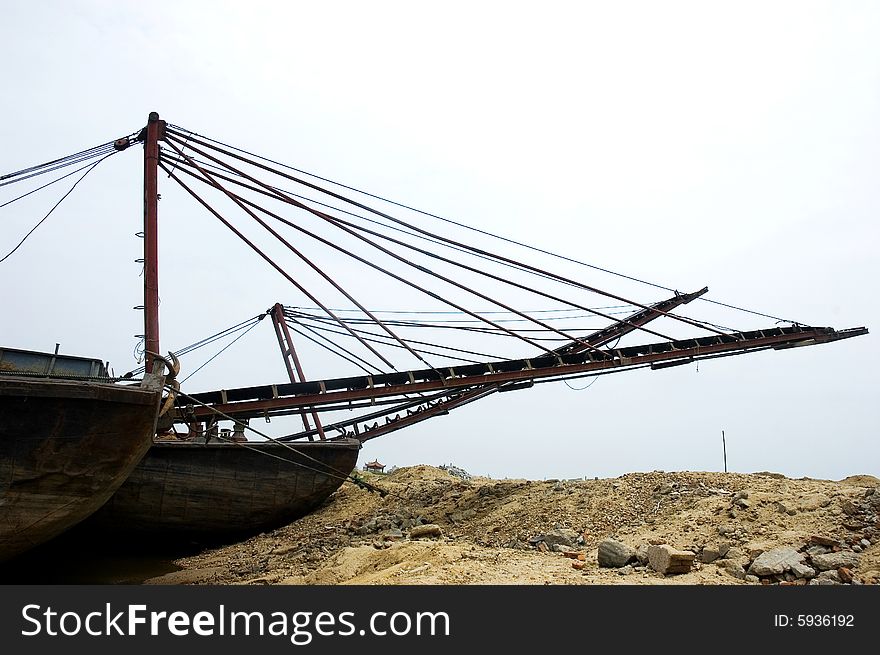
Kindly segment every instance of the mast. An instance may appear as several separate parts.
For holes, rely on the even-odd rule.
[[[158,112],[151,112],[145,129],[144,150],[144,298],[145,371],[149,373],[153,371],[154,355],[160,354],[159,331],[158,247],[158,177],[157,173],[159,153],[158,141],[165,137],[165,122],[159,120]]]

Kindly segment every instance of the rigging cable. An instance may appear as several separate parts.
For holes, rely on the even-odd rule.
[[[106,155],[90,166],[74,183],[71,187],[56,203],[42,219],[33,226],[15,247],[0,259],[0,263],[2,263],[18,250],[33,233],[73,191],[80,182],[99,164],[114,154],[116,154],[116,150]]]
[[[226,195],[232,195],[239,200],[288,225],[324,243],[333,247],[395,279],[424,293],[439,301],[451,306],[510,334],[549,354],[554,354],[540,344],[505,328],[437,294],[417,285],[413,282],[333,244],[324,239],[264,208],[240,197],[223,188]],[[509,310],[522,315],[500,301],[494,300],[477,291],[418,265],[345,227],[340,226],[338,219],[307,206],[293,199],[282,197],[282,200],[307,211],[363,241],[391,257],[424,272]],[[259,180],[246,176],[252,181],[264,186]],[[190,146],[193,151],[200,152],[196,147]],[[559,332],[573,341],[571,336]],[[541,324],[535,318],[531,321]],[[557,332],[554,328],[548,328]]]
[[[214,176],[237,185],[251,191],[259,193],[278,201],[289,202],[281,196],[285,195],[342,213],[389,230],[401,233],[407,236],[427,241],[432,244],[500,265],[543,278],[559,282],[552,275],[527,269],[524,265],[514,262],[500,261],[493,257],[470,251],[465,248],[461,247],[393,225],[369,218],[351,211],[272,185],[263,185],[268,189],[272,189],[272,193],[223,174],[216,171],[225,171],[239,178],[243,178],[247,176],[233,169],[192,158],[192,162],[198,162],[199,166],[212,169]],[[702,319],[696,319],[683,314],[676,314],[682,318],[686,319],[694,324],[701,324],[730,332],[743,331]],[[201,182],[207,183],[204,179],[195,175],[184,167],[189,164],[184,160],[163,155],[163,161],[172,164]],[[235,196],[240,200],[285,223],[285,221],[274,214],[239,196]],[[609,307],[586,308],[587,311],[606,318],[610,316],[594,310],[626,306],[624,305],[614,305]],[[410,244],[403,244],[407,247],[427,254],[438,259],[438,255],[421,250]],[[560,282],[575,287],[581,286],[571,282]],[[503,313],[505,312],[479,312],[480,314]],[[357,229],[364,230],[364,228],[347,223]],[[386,235],[376,234],[382,238],[391,239]],[[625,312],[610,312],[607,314],[616,314]],[[667,337],[658,333],[653,333],[657,336]],[[451,262],[456,265],[463,266],[456,262]],[[649,332],[646,328],[637,327]],[[540,293],[533,289],[533,292]],[[529,314],[534,312],[525,312]]]
[[[246,237],[179,178],[168,170],[161,161],[158,165],[176,182],[181,186],[201,204],[237,236],[248,245],[292,284],[296,287],[313,302],[321,306],[321,302],[268,256],[262,250]],[[375,354],[387,365],[392,369],[396,370],[394,366],[388,360],[369,345],[365,344],[368,349]],[[340,325],[345,326],[343,322],[339,320]],[[332,312],[327,312],[332,316]]]
[[[185,378],[181,380],[181,384],[185,382],[215,359],[253,329],[260,321],[264,315],[260,316],[262,317],[251,325],[234,339],[196,369]]]
[[[182,131],[189,135],[193,135],[264,161],[361,194],[422,215],[435,219],[496,239],[568,262],[659,289],[675,292],[675,289],[659,284],[628,275],[556,253],[512,239],[413,207],[294,167],[248,151],[201,134],[196,133],[176,125],[169,125],[174,129]],[[800,324],[798,322],[701,296],[698,300],[782,322]]]
[[[568,282],[585,290],[624,302],[631,303],[644,309],[651,309],[646,305],[629,300],[618,295],[541,269],[534,266],[513,260],[507,257],[467,245],[414,226],[378,210],[314,184],[287,174],[204,142],[192,137],[192,141],[211,148],[220,153],[246,162],[252,165],[321,192],[397,223],[453,244],[467,248],[469,251],[489,256],[499,261],[505,261],[518,264],[533,272],[546,274],[561,282]],[[687,318],[661,310],[656,310],[659,314],[726,337],[725,333]],[[322,217],[326,215],[290,198],[286,197],[287,202]],[[219,163],[223,162],[190,144],[190,149]],[[181,134],[172,129],[170,132],[172,136],[165,138],[180,141]],[[266,188],[271,188],[251,176],[243,174],[248,179]],[[223,164],[232,170],[236,170],[228,164]],[[279,194],[280,199],[285,197]],[[382,248],[373,244],[377,248]]]
[[[350,301],[367,314],[392,337],[420,361],[427,366],[433,368],[430,363],[425,360],[377,318],[373,316],[350,294],[320,268],[249,209],[243,205],[239,198],[216,181],[210,174],[193,162],[191,158],[184,154],[182,149],[178,148],[173,142],[168,141],[169,145],[183,158],[196,167],[212,186],[222,191],[253,219],[277,239]],[[364,342],[365,346],[372,350],[378,356],[383,359],[381,355]],[[394,368],[389,361],[383,360],[390,366]]]

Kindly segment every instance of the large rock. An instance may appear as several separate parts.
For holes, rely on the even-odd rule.
[[[751,574],[761,576],[779,575],[791,570],[793,565],[802,563],[804,555],[793,548],[789,547],[781,547],[764,552],[755,559],[747,571]]]
[[[808,579],[812,578],[816,575],[816,571],[812,568],[804,564],[799,562],[791,565],[791,572],[799,579]]]
[[[707,545],[702,548],[700,556],[700,561],[704,563],[710,563],[718,560],[721,556],[720,550],[718,546],[712,545]]]
[[[651,545],[648,550],[649,565],[656,571],[665,575],[670,574],[685,573],[691,570],[696,555],[691,551],[680,551],[667,544]]]
[[[438,524],[426,524],[413,527],[410,531],[409,535],[410,539],[415,539],[425,537],[440,537],[442,534],[442,530]]]
[[[602,541],[598,546],[598,563],[600,567],[605,567],[620,568],[637,559],[637,554],[635,550],[627,545],[613,539],[608,538]]]
[[[827,570],[822,572],[815,578],[820,581],[828,580],[832,581],[836,583],[841,583],[842,581],[838,571],[834,570]]]
[[[812,556],[811,561],[814,567],[820,571],[835,570],[844,567],[852,569],[858,566],[860,559],[860,555],[850,551],[842,551]]]
[[[557,545],[572,547],[576,546],[579,535],[579,533],[571,529],[563,528],[557,528],[545,533],[540,540],[544,542],[550,548]]]
[[[798,499],[797,506],[800,511],[814,511],[831,504],[831,499],[826,495],[819,493],[809,494]]]

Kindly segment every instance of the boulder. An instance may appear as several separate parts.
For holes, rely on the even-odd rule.
[[[797,506],[800,511],[815,511],[822,507],[826,507],[831,504],[831,499],[826,495],[819,493],[811,494],[798,499]]]
[[[816,575],[816,571],[812,568],[802,563],[799,562],[791,565],[791,572],[799,579],[808,579],[812,578]]]
[[[781,547],[761,553],[753,562],[749,567],[748,572],[754,575],[763,576],[780,575],[787,571],[790,571],[794,564],[800,564],[805,556],[792,547]]]
[[[821,572],[817,575],[815,579],[822,581],[830,581],[836,583],[841,583],[842,581],[839,574],[837,570],[829,570]]]
[[[633,548],[614,539],[609,538],[603,540],[598,546],[598,552],[597,556],[599,567],[605,567],[620,568],[637,559],[637,553]]]
[[[712,545],[707,545],[702,548],[700,555],[700,561],[704,563],[710,563],[715,561],[719,559],[721,555],[719,547]]]
[[[728,574],[737,579],[741,580],[745,579],[746,575],[745,570],[742,565],[735,561],[731,560],[726,560],[724,567]]]
[[[442,534],[442,530],[438,524],[426,524],[413,527],[410,531],[409,535],[410,539],[416,539],[424,537],[440,537]]]
[[[817,570],[822,571],[836,570],[843,567],[851,569],[858,566],[860,559],[860,555],[851,551],[841,551],[811,556],[811,561],[813,565]]]
[[[577,545],[579,534],[573,530],[565,528],[558,528],[549,531],[540,537],[540,540],[544,542],[549,548],[558,545],[573,547]]]

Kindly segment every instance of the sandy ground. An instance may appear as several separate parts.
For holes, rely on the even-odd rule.
[[[415,466],[383,476],[359,474],[388,492],[384,497],[347,483],[314,513],[278,530],[178,561],[182,570],[146,581],[155,584],[566,584],[727,584],[808,583],[792,574],[745,578],[746,570],[761,553],[786,545],[805,552],[852,552],[858,563],[849,570],[854,585],[880,583],[880,479],[857,475],[841,481],[790,479],[771,473],[739,474],[683,472],[630,473],[614,479],[548,481],[463,479],[435,467]],[[635,549],[663,543],[695,553],[696,560],[690,572],[664,576],[638,560],[620,569],[598,566],[597,545],[610,536]],[[572,538],[570,557],[556,550],[547,534],[564,534]],[[411,530],[422,524],[437,524],[441,535],[412,539]],[[712,550],[725,552],[721,558],[710,561]]]

